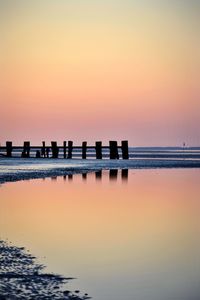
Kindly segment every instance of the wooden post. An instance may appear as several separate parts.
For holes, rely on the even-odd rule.
[[[45,158],[46,156],[45,141],[44,140],[42,143],[41,155]]]
[[[118,141],[109,141],[110,151],[110,159],[119,159],[118,149],[117,142]]]
[[[123,159],[129,159],[129,154],[128,145],[128,141],[125,140],[121,142],[122,156]]]
[[[25,141],[24,144],[22,155],[22,157],[24,157],[29,158],[30,156],[30,142],[29,141]]]
[[[96,142],[95,151],[96,149],[96,159],[102,159],[102,143],[103,142],[100,141]]]
[[[63,157],[66,158],[66,141],[64,141],[63,144]]]
[[[13,151],[12,146],[12,142],[11,141],[7,141],[6,144],[6,156],[8,157],[12,157],[12,149]]]
[[[46,153],[46,157],[49,158],[50,147],[46,147],[45,151]]]
[[[52,158],[58,158],[59,148],[57,146],[57,142],[53,141],[51,142],[52,150]]]
[[[87,146],[87,142],[83,142],[82,145],[82,159],[86,159]]]
[[[72,159],[72,155],[73,145],[73,141],[68,141],[68,154],[67,158],[70,159]]]
[[[38,149],[36,152],[36,158],[40,158],[41,157],[40,152]]]

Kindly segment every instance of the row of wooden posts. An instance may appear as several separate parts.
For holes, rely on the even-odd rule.
[[[47,146],[43,140],[42,146],[31,146],[29,141],[25,141],[23,147],[13,146],[13,144],[10,140],[6,142],[6,147],[0,147],[2,149],[6,149],[6,157],[12,157],[12,153],[14,149],[22,150],[21,156],[25,158],[30,158],[30,149],[36,149],[36,158],[43,157],[50,157],[50,150],[52,153],[52,158],[58,158],[59,154],[59,150],[62,149],[63,151],[63,158],[72,159],[72,155],[73,149],[82,149],[82,159],[87,159],[87,149],[91,149],[95,150],[96,154],[96,159],[103,159],[102,150],[105,149],[109,149],[109,155],[110,159],[119,159],[119,149],[121,149],[123,159],[129,159],[128,140],[121,141],[121,146],[118,146],[117,141],[109,141],[109,146],[103,146],[101,141],[96,142],[94,146],[87,146],[87,142],[83,141],[82,146],[73,146],[73,141],[68,141],[68,145],[66,141],[63,142],[63,146],[58,146],[56,141],[52,141],[51,146]],[[37,150],[41,148],[41,151]]]

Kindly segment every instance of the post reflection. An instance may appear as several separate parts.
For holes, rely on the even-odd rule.
[[[82,179],[83,181],[87,180],[87,173],[82,173]]]
[[[128,181],[128,169],[122,169],[121,172],[121,177],[122,181]]]
[[[68,181],[72,181],[73,179],[73,174],[69,174],[68,177]]]
[[[111,169],[109,172],[109,177],[110,181],[114,181],[117,180],[118,174],[118,169]]]
[[[92,175],[90,176],[95,176],[96,181],[102,181],[102,179],[108,175],[109,180],[113,182],[117,181],[118,177],[119,179],[120,177],[122,182],[126,182],[128,181],[129,171],[128,169],[120,169],[122,170],[116,169],[112,169],[108,171],[99,170],[94,173],[89,173]],[[63,175],[63,179],[65,182],[68,178],[68,181],[72,181],[73,179],[73,174],[66,174],[68,175]],[[88,177],[88,173],[81,173],[82,181],[87,181]],[[51,179],[52,181],[56,181],[59,176],[52,176]],[[44,178],[43,179],[44,181]]]
[[[100,181],[99,180],[101,181],[102,179],[102,170],[95,172],[95,176],[96,180]]]

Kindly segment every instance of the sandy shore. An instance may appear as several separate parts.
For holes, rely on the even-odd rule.
[[[72,292],[64,289],[66,288],[66,284],[71,278],[66,278],[59,275],[54,274],[50,274],[44,273],[44,266],[36,262],[36,258],[30,254],[26,252],[24,248],[15,247],[4,241],[0,240],[0,260],[1,264],[0,273],[0,300],[12,300],[17,299],[24,300],[35,299],[39,300],[46,299],[50,300],[51,299],[79,300],[90,299],[87,294],[82,296],[79,291]]]
[[[171,160],[165,159],[141,159],[119,160],[97,160],[93,159],[87,160],[73,159],[69,160],[59,159],[42,159],[28,158],[24,159],[20,158],[10,158],[0,157],[0,183],[16,181],[29,179],[42,178],[56,176],[60,176],[79,173],[84,173],[96,171],[104,169],[139,169],[144,168],[148,169],[161,168],[200,168],[200,160],[190,159],[191,160],[179,159],[175,159]]]

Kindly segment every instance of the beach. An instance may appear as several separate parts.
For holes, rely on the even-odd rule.
[[[87,300],[200,300],[200,129],[200,83],[200,1],[98,0],[75,1],[23,0],[0,0],[0,97],[1,119],[0,142],[0,300]]]
[[[169,148],[163,150],[159,149],[151,151],[142,149],[134,150],[134,155],[130,152],[132,158],[128,160],[111,160],[107,159],[97,160],[92,158],[84,160],[79,158],[71,159],[66,159],[60,158],[56,159],[48,158],[26,158],[14,157],[12,158],[0,157],[0,183],[3,183],[21,180],[67,175],[72,174],[92,172],[100,170],[119,169],[139,169],[184,168],[200,168],[199,150],[193,150],[183,151],[179,148],[175,150]]]

